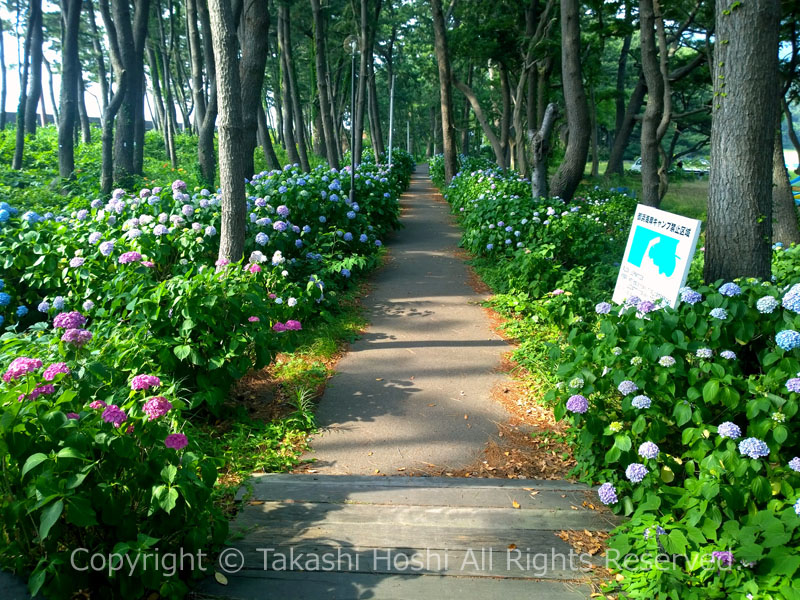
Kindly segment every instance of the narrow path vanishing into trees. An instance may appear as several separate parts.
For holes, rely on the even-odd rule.
[[[499,424],[510,417],[502,407],[491,399],[491,391],[508,376],[495,371],[503,354],[511,348],[492,329],[480,302],[485,299],[468,286],[468,267],[456,255],[460,235],[446,204],[429,181],[427,167],[418,167],[408,191],[402,197],[402,228],[389,243],[390,255],[387,266],[374,278],[371,293],[363,300],[370,326],[336,366],[337,375],[329,382],[316,414],[323,431],[312,440],[313,469],[323,474],[396,474],[400,468],[409,473],[432,466],[452,470],[474,462]]]

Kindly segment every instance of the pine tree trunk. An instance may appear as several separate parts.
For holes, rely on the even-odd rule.
[[[615,103],[616,111],[614,136],[619,136],[622,130],[626,113],[625,91],[626,87],[627,61],[630,50],[632,39],[632,31],[624,37],[623,42],[618,61],[616,84],[616,94]],[[625,23],[630,25],[631,19],[631,8],[632,2],[626,0],[625,5]],[[622,163],[620,160],[618,173],[622,175]]]
[[[293,105],[291,94],[290,74],[287,64],[286,55],[288,51],[288,42],[286,38],[286,22],[288,11],[287,6],[280,4],[278,14],[278,33],[279,51],[281,63],[281,85],[283,113],[281,117],[283,124],[284,143],[289,162],[293,164],[300,164],[300,159],[295,139],[294,128]]]
[[[24,151],[25,137],[25,113],[27,102],[27,93],[30,57],[30,52],[31,40],[33,33],[33,23],[35,19],[34,13],[36,8],[36,4],[35,0],[31,0],[28,16],[28,24],[22,58],[22,74],[20,80],[20,93],[16,116],[15,147],[14,156],[12,162],[12,168],[18,170],[22,168]]]
[[[793,244],[800,244],[800,228],[798,228],[798,215],[783,152],[780,107],[777,111],[778,117],[773,151],[772,194],[772,208],[773,212],[772,233],[772,243],[781,242],[787,247]]]
[[[246,205],[244,175],[242,164],[243,130],[241,88],[237,58],[237,40],[232,9],[228,0],[208,0],[217,80],[217,95],[219,106],[219,157],[222,198],[221,232],[219,258],[233,262],[239,261],[243,256],[246,227]]]
[[[0,131],[4,130],[6,125],[6,111],[7,89],[7,69],[5,59],[4,44],[0,44]],[[0,21],[0,39],[3,39],[3,23],[1,18]]]
[[[61,113],[58,126],[59,158],[59,173],[61,177],[66,178],[71,177],[75,169],[74,158],[73,132],[78,111],[80,71],[78,40],[82,4],[81,0],[62,0],[61,9],[64,20],[62,43],[62,71],[60,99]]]
[[[197,0],[197,9],[200,22],[202,27],[203,53],[207,79],[209,83],[209,94],[204,117],[198,131],[198,160],[202,177],[205,184],[211,188],[215,188],[217,158],[214,147],[215,126],[218,108],[216,66],[212,40],[210,16],[206,0]]]
[[[191,82],[194,104],[194,114],[195,126],[198,132],[205,116],[206,106],[203,82],[203,55],[198,22],[197,0],[186,0],[187,33],[191,71]]]
[[[640,20],[642,67],[647,88],[647,103],[641,126],[641,157],[642,203],[654,207],[659,206],[659,180],[658,173],[660,140],[657,136],[657,131],[664,109],[664,84],[659,69],[659,60],[655,36],[655,16],[653,8],[653,0],[640,0]]]
[[[604,176],[608,177],[614,174],[623,174],[624,153],[627,148],[629,140],[635,126],[637,116],[643,103],[647,88],[643,74],[641,74],[629,100],[621,126],[617,129]]]
[[[261,138],[261,142],[262,148],[268,168],[278,170],[282,168],[273,147],[271,136],[269,129],[267,126],[266,118],[263,106],[259,106],[257,110],[257,116],[259,133]]]
[[[775,91],[778,86],[777,61],[780,0],[758,0],[742,3],[731,0],[717,0],[715,8],[716,17],[715,37],[727,43],[716,43],[714,50],[714,94],[712,102],[711,160],[704,274],[706,282],[752,276],[769,280],[771,269],[772,199],[772,178],[776,115]]]
[[[548,159],[550,151],[550,141],[553,129],[557,116],[557,108],[555,104],[551,103],[546,108],[543,120],[539,130],[529,130],[530,142],[533,155],[533,172],[531,177],[532,191],[532,198],[548,197],[547,182]]]
[[[579,0],[561,0],[562,58],[562,84],[569,132],[569,136],[565,156],[551,183],[551,194],[570,202],[583,175],[587,159],[590,136],[590,123],[588,105],[583,85],[580,60]]]
[[[85,82],[81,74],[79,82],[78,109],[78,114],[80,119],[81,133],[81,141],[85,144],[90,144],[92,140],[91,125],[86,106],[85,99]]]
[[[84,0],[88,14],[90,26],[90,32],[97,68],[98,77],[101,90],[101,114],[106,110],[109,100],[109,85],[107,72],[105,62],[104,52],[100,41],[101,39],[96,23],[95,18],[94,6],[92,0]]]
[[[327,54],[324,21],[322,15],[320,4],[320,0],[310,0],[311,4],[314,26],[315,62],[317,84],[322,130],[325,142],[326,155],[329,164],[332,168],[339,169],[339,164],[337,150],[337,142],[333,122],[329,75],[327,67]]]
[[[446,25],[443,14],[441,0],[431,0],[433,14],[434,44],[439,76],[440,108],[442,123],[442,132],[444,151],[445,185],[449,184],[458,171],[458,161],[455,134],[452,93],[452,81],[451,66],[446,35]],[[434,138],[434,151],[435,149],[435,136]]]
[[[281,4],[279,8],[279,26],[283,26],[283,38],[284,44],[282,49],[283,65],[285,77],[286,96],[284,98],[287,111],[287,128],[292,131],[292,139],[297,145],[299,163],[302,170],[306,172],[311,171],[308,159],[305,129],[301,104],[297,87],[293,61],[290,28],[290,13],[288,4]],[[293,144],[289,144],[289,140],[287,136],[287,143],[293,148]],[[291,118],[288,117],[290,108]]]
[[[31,0],[32,32],[30,50],[30,63],[29,86],[25,111],[25,132],[35,136],[37,125],[37,110],[42,94],[43,35],[42,16],[42,0]]]
[[[380,157],[385,154],[386,150],[383,140],[383,135],[375,80],[374,65],[374,61],[370,63],[368,87],[370,112],[370,130],[376,164],[380,163]]]

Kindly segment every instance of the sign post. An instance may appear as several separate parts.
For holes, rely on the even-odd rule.
[[[676,308],[681,288],[685,285],[699,235],[702,222],[640,204],[637,206],[613,296],[614,303],[622,303],[631,296]]]

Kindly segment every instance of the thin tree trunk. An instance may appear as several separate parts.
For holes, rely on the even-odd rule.
[[[643,73],[640,77],[632,93],[627,106],[622,124],[617,130],[609,157],[604,176],[609,177],[613,174],[622,174],[624,155],[627,145],[636,123],[636,117],[640,111],[647,89]]]
[[[792,244],[800,244],[800,228],[798,228],[798,215],[783,152],[780,111],[776,131],[773,153],[773,172],[772,205],[773,214],[772,231],[772,243],[781,242],[787,247]]]
[[[50,63],[47,59],[43,57],[43,62],[46,70],[48,74],[48,87],[51,104],[53,108],[54,118],[54,122],[58,123],[59,117],[59,111],[58,106],[55,99],[53,74]]]
[[[591,154],[592,158],[591,177],[597,177],[599,173],[599,160],[598,137],[597,113],[596,109],[594,87],[591,84],[590,91],[590,113],[591,135]]]
[[[42,0],[31,0],[32,5],[32,32],[30,48],[30,72],[29,87],[27,95],[27,103],[25,111],[25,132],[35,136],[37,125],[37,109],[42,93],[43,34],[42,17]],[[35,11],[33,9],[35,3]]]
[[[0,127],[0,131],[4,130],[6,125],[6,111],[7,89],[7,69],[5,59],[4,44],[0,44]],[[3,23],[1,18],[0,21],[0,40],[3,40]]]
[[[91,125],[86,106],[85,97],[85,82],[81,74],[79,82],[78,109],[78,114],[80,119],[81,131],[81,139],[83,144],[90,144],[92,140],[91,129]]]
[[[590,138],[590,123],[588,105],[583,85],[580,60],[579,0],[561,0],[562,58],[562,84],[569,130],[569,136],[565,156],[551,183],[551,194],[570,202],[583,175],[586,163]]]
[[[203,55],[198,22],[197,0],[186,0],[187,33],[191,68],[191,74],[192,90],[194,98],[194,109],[195,126],[198,132],[205,115],[206,105],[203,82]]]
[[[368,88],[370,112],[370,130],[376,164],[380,163],[380,157],[385,154],[385,146],[383,140],[383,135],[375,80],[374,61],[370,63],[369,74]]]
[[[206,0],[197,0],[196,4],[202,29],[204,62],[206,66],[206,75],[209,82],[209,94],[204,117],[198,132],[198,161],[200,165],[200,170],[205,184],[213,188],[215,183],[217,158],[214,147],[214,139],[218,102],[216,69],[215,56],[212,41],[211,24],[208,6]]]
[[[305,172],[310,171],[310,167],[307,152],[305,129],[301,104],[297,87],[292,54],[290,28],[290,13],[288,4],[281,4],[279,8],[279,21],[282,17],[284,45],[282,54],[287,86],[287,104],[291,104],[291,113],[292,119],[288,119],[289,129],[294,122],[293,137],[297,144],[301,169]]]
[[[502,110],[500,124],[500,143],[503,154],[503,168],[509,168],[510,162],[510,135],[511,113],[511,92],[508,77],[508,70],[502,62],[499,67],[501,86]]]
[[[739,277],[757,277],[768,281],[771,273],[772,201],[772,176],[777,102],[774,95],[778,87],[777,58],[780,5],[779,0],[758,0],[732,5],[734,0],[717,0],[715,7],[715,34],[718,40],[728,40],[714,45],[714,95],[712,99],[711,162],[705,252],[704,278],[707,283]]]
[[[551,53],[545,58],[537,61],[537,124],[542,125],[547,107],[549,103],[549,98],[550,78],[552,74],[554,59]]]
[[[261,96],[268,50],[268,34],[270,25],[269,4],[268,0],[245,0],[239,25],[239,37],[241,49],[240,71],[244,142],[242,150],[243,156],[243,169],[246,176],[251,178],[254,173],[254,154],[257,143],[256,135],[258,127],[257,116],[262,106]]]
[[[294,129],[293,104],[291,93],[290,73],[287,67],[286,55],[288,51],[287,46],[285,20],[286,22],[286,14],[285,5],[280,4],[278,14],[278,32],[279,52],[281,60],[281,72],[282,76],[281,81],[282,103],[284,109],[282,117],[285,146],[290,164],[300,164],[300,159],[295,138]]]
[[[615,103],[616,107],[615,130],[615,137],[619,135],[622,130],[626,113],[625,88],[627,69],[627,61],[630,50],[632,39],[632,30],[623,38],[623,42],[618,62],[616,84],[616,94]],[[626,0],[625,5],[625,22],[628,26],[631,21],[631,10],[632,2]],[[619,174],[623,174],[620,169]]]
[[[208,0],[215,61],[218,81],[217,94],[219,105],[219,143],[220,181],[222,192],[221,232],[219,258],[234,262],[243,258],[246,224],[246,205],[244,175],[242,163],[243,130],[241,88],[237,59],[237,48],[235,26],[231,6],[228,0]]]
[[[101,90],[101,113],[106,110],[109,100],[109,84],[107,70],[106,71],[104,52],[101,43],[101,38],[96,24],[93,0],[85,0],[85,5],[88,13],[90,26],[90,32],[98,73],[98,77]]]
[[[458,161],[455,134],[452,95],[452,75],[446,33],[446,25],[443,14],[441,0],[431,0],[433,15],[435,50],[438,66],[440,89],[440,111],[442,122],[442,134],[444,150],[445,186],[449,184],[458,171]]]
[[[24,151],[25,137],[25,112],[27,104],[27,93],[31,39],[33,34],[33,21],[35,20],[36,2],[32,0],[29,6],[28,23],[22,58],[22,67],[20,77],[20,93],[16,117],[15,148],[14,156],[12,162],[12,168],[18,170],[22,168]]]
[[[79,87],[81,78],[78,41],[82,4],[81,0],[62,0],[61,9],[65,25],[63,29],[62,48],[61,108],[58,130],[59,154],[59,173],[61,177],[66,178],[71,177],[75,169],[74,158],[73,132],[78,108]]]
[[[320,0],[310,0],[311,4],[314,26],[315,60],[316,75],[320,110],[322,130],[325,142],[326,154],[329,165],[335,169],[339,168],[336,137],[333,122],[333,115],[329,76],[327,65],[327,54],[324,21],[321,10]]]
[[[461,149],[461,153],[465,155],[469,155],[470,123],[470,105],[469,101],[465,96],[462,112],[462,126]],[[471,62],[469,63],[467,71],[466,86],[471,87],[473,83],[473,72],[474,68]]]
[[[526,118],[528,130],[533,130],[541,124],[535,121],[536,117],[536,101],[537,79],[538,71],[534,62],[530,62],[527,72]],[[534,36],[539,15],[539,0],[531,0],[525,11],[526,25],[526,37],[529,39]]]
[[[259,106],[257,110],[257,119],[259,131],[261,138],[261,143],[265,158],[268,168],[279,170],[281,166],[273,147],[270,131],[267,125],[265,113],[263,107]]]
[[[781,106],[786,119],[789,138],[798,155],[798,165],[794,172],[800,175],[800,141],[794,129],[792,113],[786,100],[785,96],[781,96]]]

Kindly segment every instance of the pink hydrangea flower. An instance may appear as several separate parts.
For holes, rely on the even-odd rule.
[[[550,293],[552,296],[556,296],[564,294],[565,292],[564,290],[559,288],[554,290]]]
[[[61,338],[61,341],[71,344],[77,347],[81,347],[87,343],[93,338],[93,334],[86,329],[70,328],[65,331]]]
[[[86,322],[86,317],[76,311],[70,312],[63,312],[57,315],[54,319],[53,324],[55,328],[72,329],[80,329]]]
[[[284,326],[285,326],[286,330],[302,330],[302,327],[300,322],[295,320],[287,320]]]
[[[161,384],[161,380],[156,376],[143,374],[141,375],[134,376],[131,382],[131,388],[134,390],[146,390],[153,387],[159,387]]]
[[[252,316],[248,318],[248,321],[252,323],[261,321],[260,320],[260,318],[256,316]]]
[[[102,418],[104,422],[112,423],[115,427],[119,427],[123,422],[127,420],[127,414],[116,405],[108,405],[102,413]]]
[[[76,413],[72,412],[68,413],[66,415],[68,419],[77,420],[80,418],[80,415]]]
[[[47,367],[43,373],[43,379],[47,381],[54,381],[56,374],[61,374],[70,375],[70,370],[65,362],[59,362],[57,363],[53,363]]]
[[[138,262],[142,260],[142,256],[139,252],[133,251],[123,253],[118,259],[119,264],[126,264],[134,262]]]
[[[230,264],[230,261],[227,259],[219,259],[215,262],[215,266],[219,267],[223,267]]]
[[[259,265],[255,264],[251,264],[246,267],[246,269],[251,273],[257,273],[262,272],[262,268]]]
[[[166,447],[171,448],[178,450],[183,448],[188,445],[188,438],[183,434],[177,433],[175,434],[171,434],[167,436],[164,443]]]
[[[281,322],[277,322],[273,325],[272,329],[277,332],[282,332],[287,330],[286,326],[282,323]]]
[[[108,406],[104,401],[98,400],[93,400],[89,405],[90,408],[95,409],[105,408]]]
[[[157,396],[151,398],[145,402],[143,409],[148,416],[148,420],[152,421],[164,415],[173,408],[172,404],[165,398],[161,396]]]
[[[10,382],[38,369],[42,366],[42,361],[38,359],[34,359],[26,357],[18,357],[11,362],[6,372],[2,377],[5,382]]]
[[[28,396],[29,400],[34,400],[41,395],[47,395],[55,393],[55,386],[52,384],[45,384],[34,389]]]
[[[155,267],[155,263],[151,261],[142,261],[140,264],[145,267],[150,268],[151,268]]]

